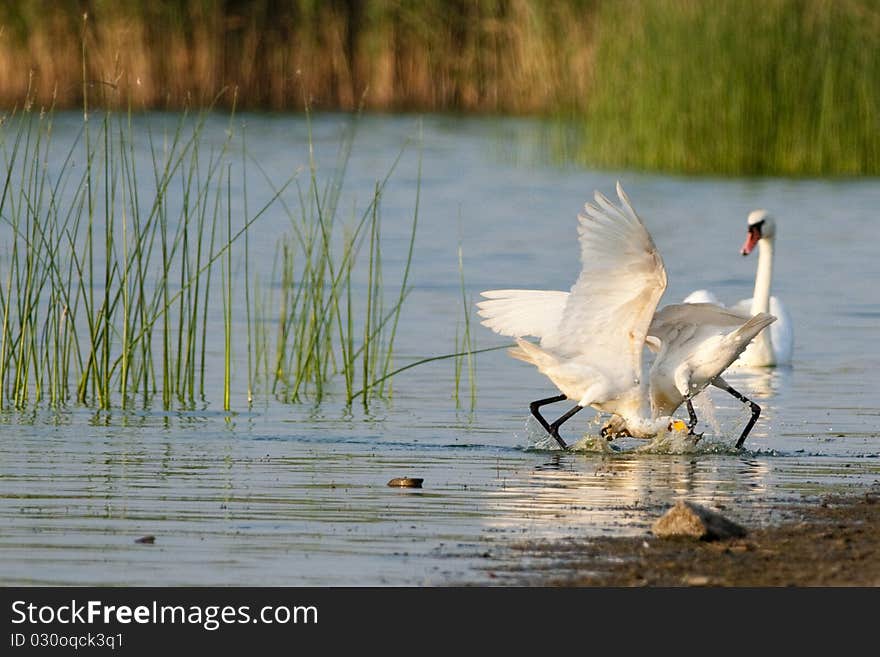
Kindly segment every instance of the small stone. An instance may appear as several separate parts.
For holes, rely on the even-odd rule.
[[[135,539],[134,543],[143,544],[154,544],[156,539],[155,535],[146,535],[139,538]]]
[[[709,577],[705,575],[685,575],[683,578],[683,584],[687,586],[704,587],[709,585],[711,581]]]
[[[720,514],[705,507],[690,502],[679,501],[652,525],[652,532],[657,536],[662,538],[673,537],[690,537],[696,539],[708,541],[739,537],[744,537],[747,532],[743,527],[729,520]]]
[[[417,478],[404,477],[400,478],[395,478],[390,480],[387,484],[387,486],[394,487],[421,488],[424,480],[423,478]]]

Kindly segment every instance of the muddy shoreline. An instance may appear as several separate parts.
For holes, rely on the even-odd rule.
[[[523,543],[512,547],[521,565],[491,569],[490,577],[506,585],[602,587],[677,587],[700,586],[720,587],[845,586],[880,586],[880,486],[876,485],[859,495],[828,496],[807,504],[778,508],[785,520],[765,527],[750,528],[745,538],[708,542],[686,539],[659,539],[650,534],[634,537],[606,537]]]

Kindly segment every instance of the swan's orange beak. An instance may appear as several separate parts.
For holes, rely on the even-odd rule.
[[[741,255],[746,256],[753,250],[755,246],[760,240],[762,236],[760,225],[749,226],[747,236],[741,250]]]

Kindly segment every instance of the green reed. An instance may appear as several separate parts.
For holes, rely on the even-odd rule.
[[[573,114],[576,140],[570,134],[558,144],[561,155],[595,165],[727,174],[850,175],[880,174],[880,8],[875,2],[819,0],[718,0],[711,2],[689,2],[682,0],[654,0],[628,3],[601,2],[596,17],[595,62],[591,72],[592,86],[585,109],[586,121]]]
[[[303,0],[281,3],[257,0],[244,6],[212,0],[188,4],[185,0],[57,3],[40,0],[10,0],[0,5],[0,69],[10,72],[0,80],[0,103],[12,106],[30,89],[41,104],[68,107],[102,104],[104,96],[87,85],[70,84],[69,80],[98,80],[117,87],[139,108],[191,107],[192,100],[210,106],[219,87],[232,81],[247,107],[301,110],[303,97],[320,98],[321,109],[459,111],[557,117],[564,126],[551,142],[555,158],[602,166],[729,174],[870,175],[880,174],[880,7],[875,0],[562,0],[557,2],[481,0],[453,3],[428,0],[315,2]],[[36,75],[19,65],[32,61]],[[87,43],[94,57],[81,57]],[[231,95],[219,101],[234,106]]]
[[[392,394],[391,377],[414,364],[394,369],[394,345],[403,306],[409,294],[421,192],[422,155],[420,150],[412,222],[398,285],[387,285],[382,236],[383,195],[409,144],[405,142],[363,206],[339,210],[358,119],[345,131],[329,176],[320,175],[308,118],[309,163],[284,180],[276,182],[248,152],[247,142],[232,113],[221,144],[207,147],[210,114],[185,112],[158,128],[128,107],[91,112],[87,100],[78,131],[68,144],[54,143],[56,115],[52,107],[38,112],[29,106],[6,115],[0,123],[0,160],[5,165],[0,211],[0,409],[78,404],[101,409],[158,404],[168,410],[207,402],[208,381],[217,381],[225,410],[234,407],[236,362],[247,363],[244,399],[251,405],[258,385],[287,402],[333,398],[368,404]],[[271,275],[251,270],[249,228],[270,210],[288,216],[288,232],[281,236]],[[248,178],[255,169],[271,191],[259,200],[248,195]],[[467,317],[465,342],[473,400],[472,341]],[[241,195],[232,194],[240,173]],[[233,335],[244,320],[243,336]],[[242,307],[244,319],[232,321]],[[243,261],[243,280],[236,274]],[[424,363],[452,356],[429,357]]]
[[[358,119],[344,135],[329,179],[323,180],[319,176],[309,127],[309,180],[297,181],[299,207],[292,207],[281,201],[290,221],[291,232],[280,242],[277,260],[280,271],[280,289],[277,301],[269,294],[261,295],[278,308],[273,367],[264,366],[274,394],[284,401],[321,400],[329,393],[340,391],[335,381],[340,378],[345,401],[349,404],[358,396],[366,407],[372,397],[391,394],[384,377],[391,370],[394,339],[401,310],[410,290],[409,281],[416,233],[421,176],[420,163],[416,195],[416,203],[400,288],[391,299],[383,277],[381,223],[382,194],[407,146],[401,149],[385,176],[375,183],[373,196],[360,212],[355,207],[347,222],[339,218],[339,202]],[[265,333],[259,340],[266,352],[271,348],[271,338]],[[266,325],[266,317],[258,317],[258,323]],[[360,386],[359,395],[355,390],[356,381]]]
[[[460,392],[462,375],[466,366],[468,379],[469,393],[469,407],[472,412],[476,405],[475,354],[475,342],[471,332],[471,305],[466,292],[464,272],[463,251],[460,243],[458,250],[458,267],[463,319],[456,327],[454,363],[454,399],[458,408],[461,404]]]
[[[76,402],[108,409],[117,400],[124,408],[137,391],[145,401],[160,391],[163,406],[191,402],[204,391],[205,347],[208,338],[210,273],[222,254],[231,257],[232,247],[266,209],[246,218],[236,229],[228,221],[223,241],[216,241],[218,219],[231,202],[220,194],[228,182],[229,133],[225,145],[205,158],[199,151],[205,116],[183,116],[172,131],[157,139],[150,131],[147,148],[152,165],[152,198],[144,202],[131,113],[104,112],[97,124],[85,109],[82,128],[65,153],[52,145],[54,112],[19,111],[7,116],[0,130],[0,153],[6,172],[0,203],[4,242],[0,266],[3,282],[0,291],[0,406],[23,407],[44,402],[54,405]],[[170,188],[180,192],[180,203],[172,203],[167,196]]]

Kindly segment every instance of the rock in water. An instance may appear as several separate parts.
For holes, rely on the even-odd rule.
[[[659,537],[688,537],[708,541],[739,537],[745,536],[747,532],[743,527],[729,520],[720,514],[705,507],[687,501],[679,501],[652,525],[652,532]]]
[[[400,478],[394,478],[387,483],[387,486],[394,487],[417,488],[421,488],[424,480],[423,478],[417,478],[404,477]]]

